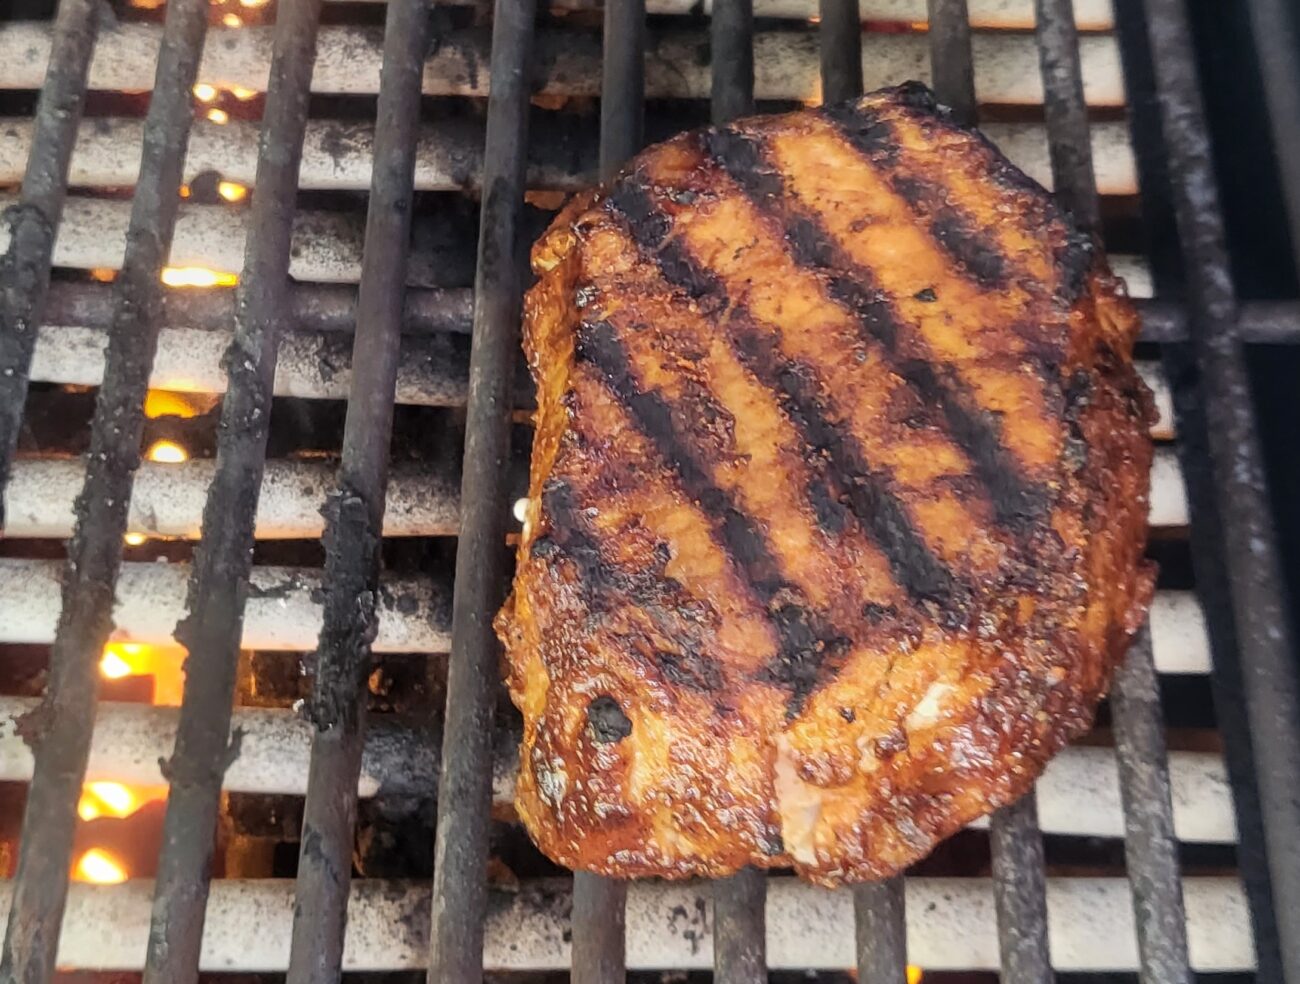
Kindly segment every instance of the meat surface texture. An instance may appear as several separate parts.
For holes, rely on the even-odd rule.
[[[644,151],[609,185],[571,201],[532,251],[538,280],[525,301],[525,345],[539,393],[531,479],[513,593],[496,622],[508,656],[510,693],[525,719],[516,807],[541,850],[563,865],[618,876],[721,876],[747,865],[788,867],[822,885],[887,877],[927,854],[943,838],[1027,791],[1053,753],[1085,730],[1149,604],[1155,574],[1143,559],[1150,460],[1151,397],[1132,367],[1137,316],[1101,254],[1051,199],[976,132],[956,126],[915,83],[844,104],[689,132]]]

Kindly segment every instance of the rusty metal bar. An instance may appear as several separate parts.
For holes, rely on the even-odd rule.
[[[62,216],[68,170],[81,118],[90,64],[100,18],[108,10],[96,0],[63,0],[59,7],[43,83],[37,105],[32,142],[18,202],[0,217],[9,228],[9,247],[0,261],[0,496],[7,482],[19,434],[37,328],[42,320],[56,233]],[[5,528],[3,507],[0,503],[0,532]]]
[[[380,555],[408,255],[422,68],[426,51],[429,16],[425,0],[392,0],[387,7],[382,75],[377,111],[375,153],[353,348],[353,375],[347,410],[337,488],[327,503],[325,594],[310,712],[314,731],[298,864],[288,984],[333,984],[341,976],[356,817],[358,780],[362,766],[372,642],[377,631]]]
[[[493,82],[488,105],[484,183],[487,192],[481,210],[463,476],[460,536],[457,554],[451,654],[449,661],[443,759],[437,817],[428,979],[431,984],[475,984],[482,981],[492,757],[491,728],[499,682],[499,645],[490,624],[504,597],[508,567],[505,540],[508,511],[507,474],[510,456],[514,369],[518,357],[521,296],[525,267],[519,240],[524,192],[535,0],[496,0],[490,69]]]
[[[201,546],[191,579],[188,617],[177,626],[176,637],[188,650],[186,680],[175,748],[168,769],[170,784],[151,920],[143,984],[193,984],[197,981],[221,779],[231,753],[228,742],[242,616],[251,568],[256,507],[263,475],[279,335],[286,321],[286,295],[298,172],[308,108],[321,0],[285,0],[278,9],[256,182],[235,316],[235,337],[225,360],[230,381],[223,403],[215,473],[205,502]]]
[[[193,110],[191,93],[207,29],[207,0],[178,0],[168,6],[153,92],[145,123],[140,174],[134,195],[122,271],[113,288],[112,319],[102,384],[98,391],[84,480],[73,511],[77,518],[62,582],[62,608],[49,661],[50,673],[36,738],[34,774],[28,792],[15,886],[0,967],[0,978],[40,984],[53,978],[68,886],[78,802],[92,739],[98,684],[97,661],[111,630],[114,591],[121,563],[134,475],[140,463],[144,401],[158,337],[159,273],[167,258],[179,202],[180,177]],[[16,236],[13,248],[33,245]],[[48,277],[47,252],[42,271]]]

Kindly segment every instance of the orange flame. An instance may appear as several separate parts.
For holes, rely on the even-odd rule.
[[[233,13],[225,13],[222,18],[223,25],[230,28],[237,28],[242,26],[243,22],[239,16]]]
[[[84,821],[107,817],[120,819],[130,816],[147,804],[165,799],[167,792],[166,787],[129,787],[120,783],[108,781],[98,781],[85,784],[78,806],[78,815]]]
[[[111,642],[105,646],[99,665],[100,674],[107,679],[120,679],[128,677],[149,676],[153,678],[152,703],[164,706],[180,706],[183,691],[184,677],[182,666],[185,652],[180,646],[158,646],[129,642]]]
[[[166,416],[174,416],[187,419],[197,416],[200,410],[193,400],[183,394],[167,390],[150,389],[147,393],[144,404],[144,412],[147,418],[154,419]]]
[[[238,276],[232,273],[197,267],[164,267],[161,272],[161,279],[164,284],[171,287],[199,287],[234,286],[238,281]]]
[[[218,96],[218,91],[216,87],[207,83],[198,83],[193,86],[192,91],[195,97],[201,102],[207,103],[212,101]]]
[[[120,860],[113,855],[99,848],[92,848],[84,853],[75,864],[73,874],[74,880],[103,884],[118,884],[127,880],[128,874]]]
[[[207,117],[210,121],[219,125],[223,125],[229,121],[229,115],[225,111],[217,108],[210,108],[207,112]]]
[[[247,197],[248,189],[244,185],[234,182],[222,180],[218,182],[217,189],[219,195],[225,200],[232,203],[240,201]]]
[[[181,446],[175,442],[166,440],[160,440],[151,445],[146,453],[146,457],[151,461],[159,463],[176,464],[182,463],[189,458],[188,452]]]

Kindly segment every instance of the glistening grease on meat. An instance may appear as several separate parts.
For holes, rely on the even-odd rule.
[[[921,86],[908,85],[840,106],[758,118],[685,134],[640,154],[612,184],[571,201],[533,251],[538,281],[526,300],[525,343],[539,392],[530,491],[513,595],[497,620],[525,727],[516,807],[539,846],[559,863],[612,875],[719,876],[749,864],[792,867],[824,884],[890,876],[963,825],[1026,792],[1053,753],[1085,730],[1150,599],[1154,573],[1143,560],[1150,460],[1150,396],[1131,366],[1137,316],[1094,243],[1076,233],[1054,201],[976,133],[955,126]]]

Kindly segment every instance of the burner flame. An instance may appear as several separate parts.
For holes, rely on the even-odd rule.
[[[92,848],[84,853],[76,863],[73,873],[74,880],[103,884],[118,884],[126,881],[129,875],[120,860],[111,854],[99,848]]]

